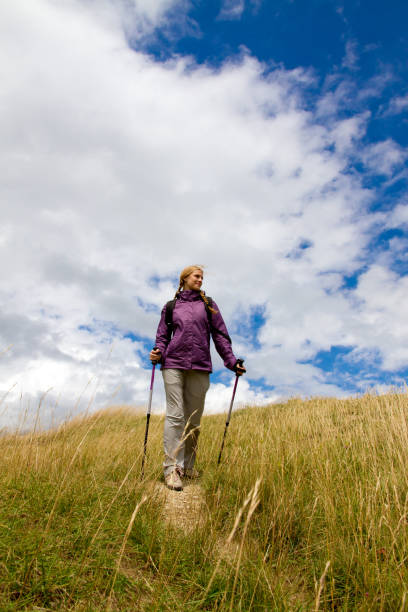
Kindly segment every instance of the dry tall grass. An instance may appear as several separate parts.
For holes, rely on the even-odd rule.
[[[53,431],[0,437],[0,610],[9,610],[201,610],[405,610],[408,579],[407,563],[408,479],[408,395],[399,393],[344,400],[328,399],[292,400],[284,404],[242,410],[233,414],[220,468],[216,463],[222,437],[224,417],[220,415],[203,418],[198,464],[204,470],[201,482],[206,502],[205,520],[198,520],[192,511],[190,529],[185,528],[185,517],[174,528],[162,519],[163,501],[154,485],[161,477],[162,416],[151,418],[145,479],[140,479],[145,417],[126,409],[110,410],[72,421]]]

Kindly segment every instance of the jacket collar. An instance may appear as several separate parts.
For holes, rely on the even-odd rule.
[[[184,290],[178,295],[178,299],[182,301],[192,301],[197,299],[201,299],[200,292],[196,290]]]

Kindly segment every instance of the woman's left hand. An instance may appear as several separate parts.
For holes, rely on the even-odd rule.
[[[241,376],[246,373],[246,369],[243,366],[243,361],[238,359],[234,367],[234,371],[235,371],[237,376]]]

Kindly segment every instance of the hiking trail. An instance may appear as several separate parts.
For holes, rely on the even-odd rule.
[[[162,513],[163,519],[166,523],[177,529],[183,530],[185,532],[190,532],[204,524],[208,512],[205,500],[204,489],[196,482],[183,482],[183,491],[174,491],[167,488],[162,482],[154,484],[153,491],[162,501],[163,505]]]

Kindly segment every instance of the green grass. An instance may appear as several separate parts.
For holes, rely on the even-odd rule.
[[[406,598],[408,570],[408,395],[398,393],[345,400],[328,399],[292,400],[284,404],[249,408],[233,413],[220,468],[216,464],[224,426],[224,416],[203,417],[198,459],[206,508],[204,520],[172,527],[162,519],[163,501],[153,486],[161,477],[163,417],[151,418],[145,479],[140,481],[141,455],[146,417],[126,409],[113,409],[73,421],[53,431],[20,435],[4,434],[0,441],[0,610],[130,610],[162,611],[233,610],[251,611],[272,610],[377,610],[392,611],[408,609]]]

